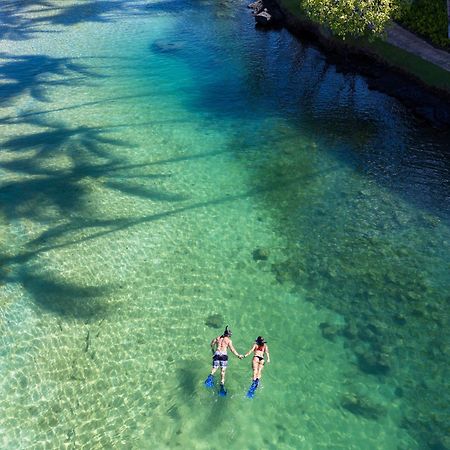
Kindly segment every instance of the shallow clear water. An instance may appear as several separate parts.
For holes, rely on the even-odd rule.
[[[5,448],[220,448],[374,448],[391,449],[448,448],[449,361],[449,134],[415,122],[396,100],[369,90],[360,76],[338,73],[317,50],[292,38],[286,31],[266,33],[254,30],[252,17],[241,1],[142,1],[28,2],[7,0],[1,13],[0,96],[0,197],[1,211],[0,324],[0,447]],[[263,333],[269,343],[272,361],[264,370],[261,387],[252,402],[244,397],[252,376],[248,361],[231,358],[225,400],[202,386],[210,367],[209,341],[228,324],[234,329],[233,342],[240,353],[248,350],[256,336]]]

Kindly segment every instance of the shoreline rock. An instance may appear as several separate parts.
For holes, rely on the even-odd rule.
[[[278,29],[283,27],[285,17],[278,4],[273,0],[258,0],[249,4],[248,7],[253,10],[253,15],[255,18],[256,25],[262,28],[269,29]]]

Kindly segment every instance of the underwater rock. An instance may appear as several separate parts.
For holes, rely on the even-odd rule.
[[[267,260],[269,256],[269,252],[267,249],[263,248],[258,248],[254,250],[252,254],[254,260],[257,261],[265,261]]]
[[[351,322],[347,324],[343,331],[344,336],[348,338],[349,339],[354,339],[357,337],[358,333],[358,329],[355,323]]]
[[[361,340],[366,341],[370,343],[373,342],[377,342],[378,338],[376,333],[368,326],[363,326],[365,327],[360,327],[358,331],[358,336]]]
[[[376,353],[372,351],[368,351],[366,352],[357,352],[358,364],[359,367],[363,372],[376,375],[385,375],[389,372],[390,368],[387,354],[381,353]]]
[[[217,329],[221,327],[224,322],[224,317],[220,314],[211,314],[206,318],[205,325],[206,325],[211,328]]]
[[[427,448],[431,450],[450,450],[450,437],[444,435],[442,436],[429,436],[426,442]],[[427,425],[428,425],[426,421],[419,421],[421,422],[420,427],[426,429]]]
[[[393,316],[393,318],[394,322],[399,325],[405,325],[406,323],[406,319],[404,315],[400,313],[398,313]]]
[[[422,219],[425,223],[427,225],[434,227],[438,226],[440,222],[440,219],[437,217],[430,214],[425,213],[422,215]]]
[[[377,420],[386,413],[385,409],[380,405],[374,403],[370,401],[366,398],[360,395],[352,394],[345,394],[341,399],[341,406],[349,411],[353,414],[369,419],[373,420]]]
[[[402,388],[400,387],[396,387],[394,391],[394,393],[397,397],[402,398],[404,396],[404,392]]]
[[[340,329],[337,327],[326,322],[322,322],[324,323],[320,323],[319,328],[321,329],[322,335],[324,338],[333,342],[337,339],[336,338],[340,333]]]
[[[272,264],[271,269],[271,270],[275,275],[277,281],[281,284],[291,281],[294,279],[289,261],[284,261],[286,262],[276,263]]]
[[[158,52],[165,53],[170,53],[175,52],[182,49],[185,45],[183,41],[178,41],[157,40],[152,43],[152,49]]]

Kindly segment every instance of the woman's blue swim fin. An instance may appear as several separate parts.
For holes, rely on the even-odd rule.
[[[255,392],[259,384],[259,379],[257,379],[253,381],[247,393],[247,398],[253,398],[255,394]]]

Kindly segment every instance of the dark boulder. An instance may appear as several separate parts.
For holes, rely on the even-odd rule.
[[[248,5],[248,8],[252,9],[256,15],[257,14],[264,10],[264,5],[262,0],[258,0]]]
[[[284,15],[278,5],[276,1],[272,0],[258,0],[252,3],[247,6],[253,10],[253,14],[255,18],[256,23],[259,27],[266,28],[281,28],[283,24],[284,19]]]
[[[327,323],[328,322],[324,322],[319,325],[319,327],[321,330],[322,335],[324,338],[333,342],[335,341],[337,336],[338,336],[342,333],[341,332],[340,328],[334,325]]]
[[[254,250],[252,254],[254,260],[257,261],[264,261],[268,260],[269,255],[269,251],[267,249],[263,248],[258,248]]]
[[[255,17],[256,23],[260,25],[265,27],[270,26],[272,25],[271,20],[272,22],[272,17],[270,13],[268,12],[266,8],[264,8],[261,12],[255,15]]]
[[[184,42],[180,41],[157,40],[155,41],[154,41],[152,45],[152,49],[156,52],[161,53],[174,53],[184,48],[185,44]]]
[[[221,328],[224,322],[224,319],[222,315],[218,314],[211,314],[206,318],[205,323],[208,327],[216,329]]]

